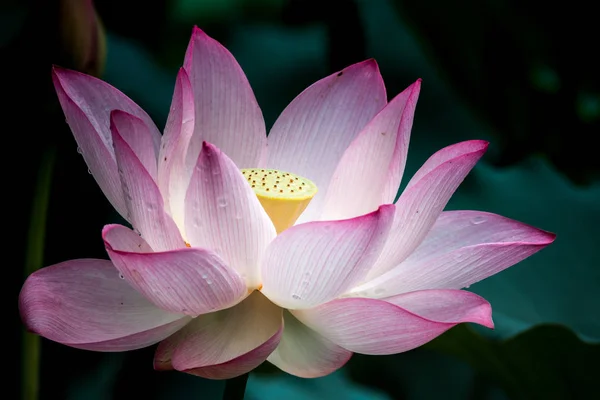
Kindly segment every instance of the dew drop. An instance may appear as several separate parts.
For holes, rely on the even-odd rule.
[[[483,223],[486,222],[487,219],[485,217],[481,216],[478,216],[471,219],[471,223],[475,225],[478,225]]]
[[[201,277],[206,280],[208,276],[206,275],[208,274],[202,274]]]
[[[125,279],[123,274],[121,273],[119,273],[119,278],[121,279]]]
[[[218,206],[221,207],[225,207],[227,206],[227,202],[225,198],[219,198],[217,201]]]
[[[83,152],[81,148],[79,147],[77,147],[77,153],[82,154],[83,154]]]
[[[202,226],[202,222],[200,218],[198,217],[194,217],[192,221],[194,228],[201,228]]]
[[[89,173],[87,174],[92,174],[91,170],[88,168],[87,172]]]
[[[212,285],[213,282],[210,280],[208,280],[206,281],[208,285]]]

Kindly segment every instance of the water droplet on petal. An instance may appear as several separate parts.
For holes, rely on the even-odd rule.
[[[200,276],[204,279],[207,279],[208,275],[207,277],[207,274],[203,274]]]
[[[88,174],[92,174],[92,172],[88,167],[88,171],[87,169]]]
[[[121,279],[125,279],[123,274],[121,273],[119,273],[119,278]]]
[[[226,199],[221,197],[217,199],[217,203],[219,207],[226,207],[227,205],[227,201]]]
[[[207,284],[210,285],[212,285],[213,282],[211,280],[207,280]]]
[[[81,148],[79,147],[77,147],[77,153],[82,154],[83,153]]]
[[[487,221],[488,220],[484,217],[482,216],[479,216],[472,218],[471,221],[472,224],[477,225],[481,224]]]

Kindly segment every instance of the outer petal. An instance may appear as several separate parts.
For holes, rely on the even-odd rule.
[[[416,173],[407,186],[395,205],[396,211],[393,224],[386,244],[378,261],[368,275],[367,279],[372,279],[388,271],[397,265],[413,252],[425,237],[454,192],[487,149],[488,143],[484,141],[474,140],[459,143],[442,149],[429,158],[426,162]]]
[[[182,67],[177,76],[171,107],[161,145],[158,162],[158,184],[164,199],[166,208],[170,211],[171,215],[181,230],[184,230],[184,201],[192,169],[186,166],[186,155],[189,143],[194,130],[195,112],[193,93],[192,87],[187,74]]]
[[[227,267],[219,256],[208,250],[196,248],[184,248],[167,252],[157,253],[139,252],[147,246],[143,239],[127,228],[119,225],[107,225],[103,230],[103,236],[109,256],[125,279],[135,288],[160,308],[170,311],[194,316],[230,307],[240,301],[246,293],[246,287],[240,276],[233,270]]]
[[[335,344],[298,321],[295,317],[288,312],[284,312],[285,328],[279,345],[267,360],[289,374],[305,378],[312,378],[325,376],[342,367],[352,356],[351,352]]]
[[[167,337],[189,322],[190,318],[179,314],[168,313],[157,308],[137,292],[124,280],[119,278],[119,274],[109,260],[81,259],[68,261],[38,270],[27,278],[19,297],[19,306],[22,318],[28,329],[51,340],[73,347],[98,351],[125,351],[149,346]]]
[[[160,133],[156,128],[149,116],[138,106],[120,91],[108,84],[96,78],[74,71],[54,67],[52,75],[55,88],[64,113],[88,167],[102,190],[110,202],[121,215],[126,218],[126,208],[117,171],[110,129],[110,112],[115,109],[122,110],[141,119],[148,128],[154,148],[157,152],[160,141]]]
[[[384,204],[378,211],[349,220],[312,222],[291,227],[276,237],[267,250],[262,267],[263,286],[261,290],[269,299],[282,307],[290,309],[307,308],[321,304],[339,296],[365,277],[373,262],[378,256],[388,234],[392,220],[393,206]]]
[[[554,240],[555,235],[516,221],[494,214],[475,211],[450,211],[442,213],[421,245],[403,262],[385,274],[352,290],[349,295],[380,298],[417,290],[442,288],[455,289],[463,288],[497,273],[506,268],[517,263],[542,249]]]
[[[119,134],[129,146],[151,177],[156,181],[157,175],[157,155],[155,151],[150,132],[150,128],[139,118],[131,114],[118,110],[113,110],[110,115],[111,129],[117,131]]]
[[[226,263],[237,270],[251,287],[258,287],[260,279],[258,268],[267,246],[276,235],[274,226],[252,190],[235,164],[221,151],[209,143],[205,143],[192,177],[186,198],[186,231],[190,241],[194,245],[212,250],[222,256]]]
[[[491,308],[485,300],[473,293],[456,290],[433,290],[409,293],[383,300],[360,298],[348,298],[335,300],[312,309],[291,311],[298,319],[333,342],[351,351],[366,354],[392,354],[407,351],[420,346],[436,337],[457,324],[465,322],[474,322],[489,327],[494,327],[491,318]]]
[[[292,101],[275,123],[268,137],[269,145],[267,167],[291,172],[305,177],[315,182],[320,191],[299,219],[298,223],[317,219],[320,215],[331,178],[344,152],[357,135],[366,125],[386,104],[385,88],[377,65],[373,59],[350,66],[338,73],[329,76],[313,84]]]
[[[119,171],[127,206],[129,219],[134,227],[138,230],[152,248],[156,251],[170,250],[183,247],[185,243],[176,225],[165,210],[162,196],[154,180],[130,147],[120,134],[117,124],[110,124],[113,135],[113,140]]]
[[[266,130],[261,111],[246,77],[239,65],[228,50],[195,26],[185,57],[184,67],[189,76],[193,88],[195,104],[195,127],[189,151],[190,158],[194,163],[201,149],[203,140],[213,143],[223,150],[236,164],[240,168],[255,168],[264,160],[266,149]]]
[[[350,218],[376,210],[380,204],[393,203],[404,169],[415,108],[420,90],[420,79],[397,96],[375,116],[353,141],[342,157],[331,180],[327,193],[321,219],[337,219]],[[389,187],[395,185],[391,196]]]
[[[260,365],[277,346],[280,340],[283,329],[282,311],[258,292],[254,293],[235,307],[215,313],[198,317],[186,328],[161,343],[157,349],[154,364],[156,369],[163,370],[172,368],[210,379],[228,379],[250,371]]]

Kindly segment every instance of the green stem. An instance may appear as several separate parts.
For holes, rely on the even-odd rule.
[[[25,278],[42,267],[45,238],[47,209],[50,192],[50,185],[55,156],[55,149],[47,149],[43,156],[37,178],[32,207],[31,216],[28,234],[27,251],[25,258]],[[41,345],[39,336],[28,332],[24,331],[22,341],[22,400],[37,400],[39,393],[39,370]]]
[[[249,375],[249,372],[240,376],[230,379],[226,380],[224,393],[223,394],[223,400],[243,400],[244,398],[246,386]]]

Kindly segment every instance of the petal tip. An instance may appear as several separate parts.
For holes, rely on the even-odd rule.
[[[202,152],[206,154],[207,156],[211,156],[219,151],[218,147],[207,141],[203,141],[202,146]]]
[[[492,308],[489,302],[485,301],[480,307],[480,312],[476,319],[475,317],[473,322],[474,322],[490,329],[495,329],[495,325],[492,316]]]

